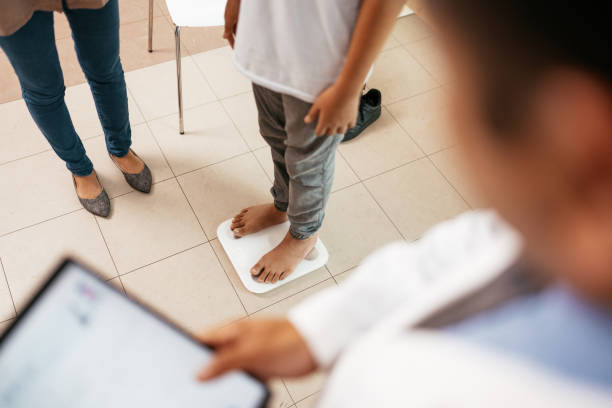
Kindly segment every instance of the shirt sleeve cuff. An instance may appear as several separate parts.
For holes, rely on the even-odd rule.
[[[289,311],[288,316],[289,321],[295,326],[309,346],[317,363],[323,368],[330,367],[344,346],[350,339],[355,330],[349,319],[343,318],[344,314],[338,312],[342,309],[341,300],[342,296],[340,288],[334,287],[325,290],[301,303]]]

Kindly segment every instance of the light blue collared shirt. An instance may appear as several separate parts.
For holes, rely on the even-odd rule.
[[[445,328],[447,332],[473,342],[527,359],[558,374],[594,385],[612,389],[612,311],[607,311],[581,300],[566,287],[558,285],[547,289],[537,294],[521,297],[506,303],[501,306]]]

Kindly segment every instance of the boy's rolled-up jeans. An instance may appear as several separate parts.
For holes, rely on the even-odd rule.
[[[304,118],[313,105],[289,95],[278,93],[253,83],[254,95],[258,111],[260,132],[270,147],[274,166],[274,183],[271,191],[276,209],[287,213],[290,223],[290,234],[297,239],[308,239],[320,229],[325,213],[325,208],[333,183],[336,149],[342,139],[342,135],[317,137],[314,132],[317,123],[304,124]]]

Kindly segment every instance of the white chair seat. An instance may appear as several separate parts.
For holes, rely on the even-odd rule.
[[[195,27],[218,26],[224,25],[224,13],[226,2],[225,0],[165,0],[171,17],[175,25],[183,27]]]

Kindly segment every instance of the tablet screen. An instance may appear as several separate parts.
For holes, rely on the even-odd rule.
[[[0,406],[4,408],[44,408],[175,407],[188,408],[192,407],[249,408],[262,406],[268,394],[265,386],[245,373],[235,372],[210,383],[198,383],[194,375],[210,360],[211,352],[141,306],[131,301],[75,263],[68,262],[46,287],[0,343]]]

